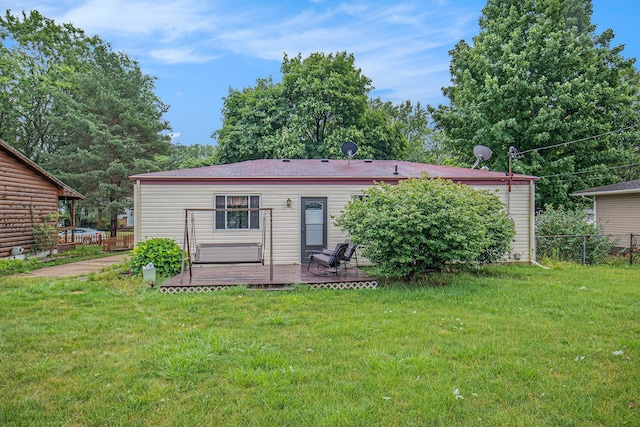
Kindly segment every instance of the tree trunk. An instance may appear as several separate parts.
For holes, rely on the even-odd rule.
[[[110,222],[110,237],[116,237],[117,235],[117,230],[118,226],[117,215],[116,216],[112,216]]]

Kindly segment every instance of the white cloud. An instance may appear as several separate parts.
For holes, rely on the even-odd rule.
[[[453,7],[436,1],[431,9],[425,8],[423,2],[419,7],[414,3],[405,2],[397,5],[383,6],[360,3],[317,11],[307,9],[278,21],[266,20],[255,20],[258,24],[250,26],[241,25],[219,34],[215,42],[230,51],[248,56],[280,61],[284,52],[291,56],[301,53],[304,57],[313,52],[329,52],[345,51],[353,53],[364,74],[371,78],[376,89],[385,93],[385,98],[394,101],[409,99],[429,99],[442,96],[440,88],[448,84],[449,57],[445,53],[472,30],[477,19],[477,12]]]
[[[194,49],[188,48],[170,48],[168,49],[153,49],[148,52],[151,57],[165,64],[179,64],[184,63],[201,64],[206,63],[217,58],[215,55],[208,55],[194,51]]]
[[[63,22],[70,22],[91,34],[95,33],[102,35],[117,33],[121,35],[154,36],[158,36],[165,41],[170,41],[191,33],[211,30],[214,25],[207,10],[201,3],[190,0],[167,1],[163,0],[91,0],[70,9],[58,18]]]
[[[138,1],[116,0],[92,0],[77,7],[73,8],[59,18],[65,22],[71,22],[88,32],[100,34],[117,32],[121,34],[138,35],[160,34],[163,39],[169,41],[192,32],[207,30],[212,26],[203,9],[189,0],[173,1]]]
[[[170,139],[172,144],[176,144],[179,142],[181,134],[179,133],[181,132],[177,132],[169,134]]]
[[[355,54],[357,66],[372,80],[376,89],[372,95],[396,102],[408,99],[429,102],[442,98],[440,88],[449,84],[449,59],[446,53],[462,38],[470,39],[477,31],[478,10],[446,0],[402,0],[398,3],[361,0],[346,2],[319,0],[295,3],[259,2],[254,0],[240,3],[231,0],[44,0],[5,0],[12,4],[24,4],[23,8],[44,10],[59,23],[69,22],[91,34],[98,34],[118,50],[122,50],[139,59],[146,69],[156,69],[163,64],[205,64],[224,56],[237,55],[280,63],[283,54],[308,56],[311,52],[326,52],[346,51]]]

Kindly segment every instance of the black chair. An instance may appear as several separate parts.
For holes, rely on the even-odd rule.
[[[341,259],[344,263],[345,271],[347,267],[347,263],[351,262],[351,258],[355,258],[356,268],[359,268],[358,263],[356,251],[356,245],[354,244],[348,244],[347,248],[342,258]]]
[[[328,253],[328,251],[314,252],[310,255],[307,270],[310,271],[311,264],[314,263],[319,267],[325,267],[328,271],[323,275],[338,274],[338,267],[348,247],[348,243],[338,243],[334,250]],[[333,272],[328,270],[333,268]],[[313,274],[317,274],[312,271],[310,272]]]
[[[349,243],[349,239],[345,240],[348,245],[346,250],[340,261],[343,261],[344,267],[346,271],[347,267],[347,263],[351,262],[351,258],[355,258],[356,268],[359,268],[358,263],[356,251],[357,245]],[[325,255],[330,255],[332,251],[328,249],[323,249],[322,253],[327,254]]]

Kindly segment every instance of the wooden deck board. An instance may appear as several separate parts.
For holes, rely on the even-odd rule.
[[[236,264],[232,265],[193,266],[193,276],[190,281],[188,269],[183,276],[177,275],[160,286],[162,292],[170,293],[183,292],[199,292],[223,289],[233,286],[244,285],[248,287],[266,288],[280,288],[294,284],[306,284],[313,288],[324,287],[334,289],[363,288],[376,288],[377,280],[357,268],[339,269],[339,275],[315,275],[312,271],[324,272],[326,270],[317,270],[312,266],[308,273],[306,265],[273,265],[273,280],[269,280],[270,271],[269,266],[250,264]]]

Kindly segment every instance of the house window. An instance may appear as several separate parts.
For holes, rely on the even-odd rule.
[[[236,229],[260,229],[260,211],[238,210],[240,211],[215,211],[215,230]],[[260,208],[260,196],[256,195],[215,195],[215,209],[237,209]]]

